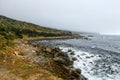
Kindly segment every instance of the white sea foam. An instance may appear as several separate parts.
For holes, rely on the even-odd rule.
[[[97,66],[95,69],[95,63],[93,63],[97,60],[100,60],[101,58],[101,56],[86,52],[78,50],[77,50],[73,48],[60,47],[62,50],[66,52],[70,49],[72,49],[75,53],[75,55],[71,56],[70,54],[69,57],[76,57],[77,59],[78,60],[74,61],[74,66],[73,64],[74,68],[80,68],[82,70],[82,74],[90,80],[120,80],[120,74],[119,73],[117,74],[111,74],[103,73],[102,74],[101,69],[97,69]],[[112,65],[113,69],[117,69],[115,68],[117,67],[113,66]],[[100,73],[96,73],[96,71],[98,72]],[[96,69],[98,70],[95,70]]]

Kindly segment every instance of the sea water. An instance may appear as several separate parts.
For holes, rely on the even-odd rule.
[[[39,41],[39,44],[43,44],[57,46],[61,48],[62,50],[66,52],[67,51],[70,49],[74,51],[75,55],[69,55],[69,57],[76,57],[77,59],[78,60],[74,61],[74,68],[80,68],[82,70],[82,74],[90,80],[120,80],[120,36],[101,35],[93,35],[93,37],[90,37],[89,40],[83,39],[77,39],[61,40],[49,40]]]

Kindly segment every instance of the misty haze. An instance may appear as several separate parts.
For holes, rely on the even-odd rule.
[[[110,33],[119,34],[120,32],[120,4],[119,6],[120,2],[119,0],[102,0],[98,1],[94,0],[43,0],[45,1],[41,0],[0,0],[0,14],[3,15],[16,19],[34,23],[40,25],[53,28],[77,31],[88,32],[106,33]]]

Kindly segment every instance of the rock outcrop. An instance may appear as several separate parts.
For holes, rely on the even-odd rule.
[[[39,63],[41,63],[40,59],[41,61],[41,58],[37,59],[39,60],[38,63],[38,64],[42,65],[44,64],[45,68],[52,72],[54,72],[60,77],[64,78],[66,80],[75,80],[73,79],[80,80],[89,80],[82,75],[81,74],[82,71],[79,69],[77,69],[73,68],[73,62],[77,60],[77,58],[75,57],[71,59],[70,59],[68,55],[70,52],[73,56],[74,54],[75,53],[71,50],[68,50],[68,52],[62,52],[62,50],[56,47],[47,46],[43,45],[34,44],[33,46],[38,47],[37,56],[43,56],[44,58],[45,63],[42,62],[42,64]],[[46,62],[47,60],[47,64]]]

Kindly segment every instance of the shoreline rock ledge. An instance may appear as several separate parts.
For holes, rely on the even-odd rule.
[[[36,57],[35,55],[34,59],[37,58],[35,62],[35,60],[33,61],[40,65],[42,67],[43,67],[49,71],[53,73],[57,76],[63,78],[65,80],[88,80],[88,78],[86,78],[80,73],[83,72],[79,69],[77,69],[73,68],[73,64],[74,60],[71,60],[68,55],[69,54],[66,54],[70,52],[64,52],[60,49],[58,47],[48,46],[36,44],[32,44],[33,46],[38,48],[36,53]]]

